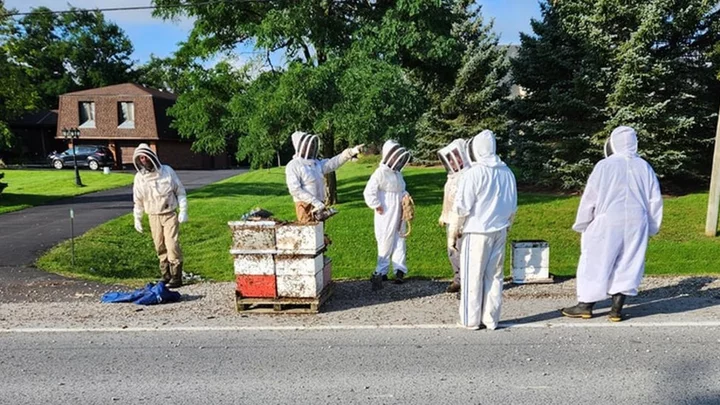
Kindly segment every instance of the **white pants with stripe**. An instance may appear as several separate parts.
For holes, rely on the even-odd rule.
[[[503,267],[507,230],[504,229],[496,232],[487,234],[469,233],[465,234],[461,243],[460,273],[461,277],[461,300],[459,310],[461,325],[470,328],[478,328],[482,322],[489,329],[496,329],[500,319],[503,283]]]

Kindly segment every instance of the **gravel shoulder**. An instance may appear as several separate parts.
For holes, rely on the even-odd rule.
[[[337,281],[332,297],[322,307],[320,313],[307,315],[238,313],[234,306],[234,283],[201,283],[185,286],[179,290],[183,295],[182,302],[152,306],[139,306],[132,304],[101,304],[98,299],[104,291],[77,293],[74,301],[7,303],[0,305],[0,331],[55,328],[62,329],[119,329],[226,328],[388,327],[420,326],[425,327],[454,327],[457,318],[458,302],[455,294],[444,293],[448,281],[422,280],[411,279],[403,285],[386,284],[383,290],[372,292],[368,281]],[[720,277],[695,276],[691,277],[645,277],[639,296],[631,299],[625,312],[628,319],[619,325],[626,326],[663,323],[691,322],[706,323],[720,322]],[[604,325],[608,323],[604,316],[609,308],[609,300],[596,305],[595,317],[590,320],[576,320],[559,317],[558,309],[575,303],[575,279],[563,279],[552,284],[516,285],[506,282],[501,325],[531,327],[577,325]]]

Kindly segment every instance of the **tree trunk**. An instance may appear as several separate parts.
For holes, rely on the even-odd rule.
[[[337,181],[335,172],[332,172],[325,175],[326,197],[325,204],[329,206],[338,203],[337,194]],[[330,131],[323,140],[323,152],[324,158],[331,158],[335,156],[334,143],[334,136]]]
[[[279,149],[277,152],[276,150],[277,161],[278,167],[281,167],[281,161]]]

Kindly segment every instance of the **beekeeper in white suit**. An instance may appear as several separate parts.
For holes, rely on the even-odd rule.
[[[407,195],[405,182],[401,172],[410,159],[410,153],[396,141],[388,140],[383,144],[381,163],[371,176],[364,190],[364,199],[367,206],[374,210],[374,229],[377,245],[377,263],[376,268],[371,277],[372,289],[377,290],[383,287],[382,282],[388,279],[387,275],[391,262],[395,273],[395,282],[401,284],[408,270],[406,264],[406,225],[402,220],[402,206],[403,198]]]
[[[323,210],[325,206],[325,188],[324,175],[335,171],[349,160],[361,153],[364,145],[360,145],[346,149],[341,153],[333,158],[320,160],[317,158],[319,149],[319,141],[318,136],[298,131],[290,135],[296,153],[286,167],[286,183],[295,203],[298,222],[305,223],[313,221],[313,213]]]
[[[447,179],[444,188],[443,202],[441,215],[439,219],[439,225],[445,227],[448,232],[450,231],[449,224],[454,201],[457,189],[457,184],[462,173],[469,169],[470,163],[467,153],[467,147],[465,139],[457,139],[438,151],[438,157],[443,164],[447,172]],[[448,257],[453,271],[453,282],[447,287],[446,292],[451,293],[455,293],[459,292],[461,287],[460,280],[460,264],[459,243],[453,249],[447,248]]]
[[[495,330],[499,324],[502,297],[503,279],[503,264],[507,232],[512,223],[517,207],[517,194],[515,177],[512,172],[496,154],[496,145],[494,133],[486,129],[469,141],[468,150],[472,166],[460,178],[450,221],[447,245],[448,249],[453,249],[461,232],[462,238],[460,250],[461,300],[459,308],[460,321],[459,325],[469,329],[480,329],[484,327]]]
[[[649,237],[658,234],[662,219],[663,203],[658,180],[651,166],[637,155],[637,139],[636,130],[622,125],[614,130],[606,144],[605,151],[606,158],[597,163],[589,178],[580,203],[573,229],[581,234],[581,255],[577,272],[577,289],[578,305],[560,310],[567,317],[591,318],[594,304],[612,295],[612,305],[608,319],[616,322],[622,319],[621,312],[626,296],[636,296],[644,271],[645,256]]]
[[[160,264],[162,279],[169,288],[176,288],[182,286],[182,271],[183,257],[179,242],[179,223],[184,223],[188,221],[188,205],[185,188],[175,172],[170,166],[162,165],[157,155],[147,144],[142,143],[134,150],[133,161],[137,172],[134,179],[133,189],[134,211],[134,225],[137,232],[143,233],[142,218],[144,213],[148,214],[150,226],[155,248]],[[179,207],[179,214],[175,212]]]

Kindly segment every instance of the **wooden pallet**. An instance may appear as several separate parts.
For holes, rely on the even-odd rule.
[[[246,313],[267,314],[301,314],[318,313],[319,309],[327,300],[332,294],[335,284],[331,282],[323,289],[318,297],[312,298],[291,298],[287,297],[277,298],[253,298],[243,297],[236,290],[236,307],[238,312]]]

